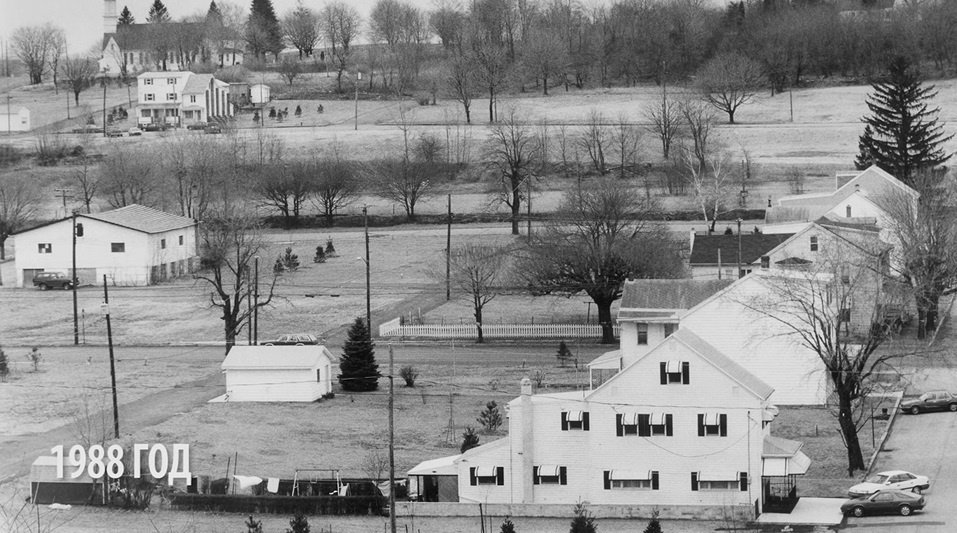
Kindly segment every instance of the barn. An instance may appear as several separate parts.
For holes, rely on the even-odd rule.
[[[226,394],[222,399],[227,402],[313,402],[332,391],[334,356],[323,345],[306,345],[302,346],[234,346],[222,363],[222,369],[226,376]]]

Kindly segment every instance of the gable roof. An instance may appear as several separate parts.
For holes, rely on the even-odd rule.
[[[721,263],[728,265],[736,264],[739,239],[741,248],[741,264],[746,265],[751,264],[757,261],[768,252],[792,236],[794,234],[748,234],[736,235],[696,235],[694,239],[690,261],[691,266],[718,264],[718,250],[721,250]]]
[[[773,393],[773,388],[740,365],[722,353],[716,348],[696,335],[686,328],[679,327],[677,331],[660,343],[654,348],[634,361],[629,367],[611,377],[588,395],[589,397],[627,374],[628,369],[638,364],[645,359],[651,357],[660,350],[665,350],[664,346],[670,342],[679,342],[705,360],[718,370],[747,389],[760,399],[765,400]]]
[[[187,217],[175,215],[145,206],[137,204],[133,204],[113,210],[92,214],[85,214],[81,216],[117,225],[146,233],[159,233],[192,226],[196,224],[194,220]]]
[[[768,251],[767,255],[773,254],[779,250],[784,249],[810,231],[816,231],[823,236],[837,239],[850,246],[868,255],[875,256],[882,251],[891,247],[889,244],[880,241],[878,229],[873,225],[873,230],[868,226],[835,223],[827,217],[822,217],[823,224],[816,222],[811,223],[797,233],[793,234],[773,249]],[[872,239],[877,246],[873,249],[869,249],[860,243],[842,234],[842,232],[852,233],[856,231],[858,235]],[[788,257],[783,260],[776,261],[775,264],[784,265],[800,265],[813,263],[813,261],[798,257]]]
[[[151,44],[158,35],[188,35],[192,32],[204,29],[204,22],[176,22],[171,21],[160,23],[136,23],[128,25],[118,25],[115,33],[108,33],[103,35],[103,49],[105,49],[109,38],[113,37],[122,51],[126,52],[136,50],[148,51],[152,48]]]
[[[211,74],[201,74],[191,73],[187,80],[182,92],[185,94],[194,94],[203,93],[208,88],[213,77]]]
[[[655,279],[628,280],[624,283],[619,313],[619,319],[625,318],[636,310],[651,310],[655,309],[678,310],[689,309],[732,283],[734,280]]]
[[[331,360],[329,351],[323,346],[309,345],[305,346],[233,346],[221,365],[222,370],[255,369],[269,370],[274,369],[309,369],[318,365],[323,357]]]

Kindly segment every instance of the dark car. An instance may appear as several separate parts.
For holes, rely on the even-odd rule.
[[[165,124],[159,123],[149,123],[151,124],[146,124],[143,128],[144,131],[149,132],[166,131],[167,128]]]
[[[103,128],[97,126],[93,124],[89,124],[71,129],[73,133],[81,133],[88,134],[103,133]]]
[[[106,135],[109,137],[122,137],[123,135],[123,131],[118,129],[108,129]]]
[[[48,290],[52,288],[61,288],[65,290],[71,289],[73,286],[73,280],[65,274],[60,272],[42,272],[33,277],[33,285],[38,287],[42,290]]]
[[[957,396],[947,391],[929,391],[916,398],[906,399],[901,401],[900,407],[902,411],[913,414],[917,414],[924,412],[938,410],[948,410],[952,412],[957,412]]]
[[[208,124],[200,122],[198,123],[191,123],[187,125],[187,130],[202,130],[206,129],[207,125]]]
[[[903,516],[909,516],[913,511],[923,509],[926,501],[922,495],[907,491],[887,489],[876,492],[868,496],[847,500],[841,507],[842,513],[859,517],[865,514],[883,514],[898,513]]]
[[[207,134],[219,134],[223,131],[222,130],[220,126],[216,124],[208,124],[204,129]]]
[[[300,346],[305,345],[317,345],[321,342],[315,335],[309,334],[285,334],[280,336],[273,340],[268,341],[261,343],[265,346],[284,345],[296,345]]]

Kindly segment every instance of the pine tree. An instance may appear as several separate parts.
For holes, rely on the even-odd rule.
[[[9,370],[8,361],[7,357],[2,348],[0,348],[0,381],[5,381],[7,376],[9,375]]]
[[[898,56],[891,60],[886,78],[872,85],[873,92],[868,96],[867,105],[872,115],[862,118],[866,126],[864,132],[859,139],[859,154],[855,161],[856,167],[861,171],[871,164],[875,164],[910,186],[919,170],[934,168],[946,162],[953,154],[946,154],[941,147],[954,136],[945,134],[943,127],[937,120],[939,108],[929,108],[927,103],[938,94],[933,85],[923,86],[918,73],[906,57]]]
[[[466,429],[462,436],[463,437],[463,441],[459,450],[463,453],[468,450],[474,448],[478,446],[480,440],[478,435],[476,434],[475,429],[469,426]]]
[[[248,519],[245,523],[247,529],[247,533],[263,533],[262,528],[262,522],[256,520],[250,515]]]
[[[128,7],[125,5],[118,19],[118,24],[122,26],[127,26],[131,25],[135,23],[135,19]]]
[[[285,267],[281,256],[276,258],[277,259],[273,266],[273,272],[276,274],[280,274],[285,271]]]
[[[643,531],[643,533],[662,533],[662,529],[658,518],[659,514],[658,508],[652,511],[652,519]]]
[[[515,527],[513,522],[511,521],[509,517],[506,517],[502,524],[501,523],[500,533],[516,533]]]
[[[575,516],[571,523],[569,533],[597,533],[597,526],[595,522],[595,518],[585,507],[584,503],[578,502],[574,510]]]
[[[322,246],[320,245],[316,247],[314,259],[313,258],[314,263],[326,263],[326,255]]]
[[[480,413],[479,417],[476,419],[483,427],[488,432],[494,432],[502,425],[503,421],[500,411],[495,401],[489,401],[486,405],[486,409]]]
[[[247,40],[254,54],[264,57],[266,53],[272,53],[277,56],[283,47],[281,29],[271,0],[253,0],[247,22]]]
[[[378,386],[378,379],[380,375],[374,354],[374,344],[371,339],[369,331],[362,317],[357,317],[349,330],[340,361],[340,373],[338,377],[339,382],[344,390],[362,392],[376,390]]]
[[[221,11],[214,0],[211,2],[206,15],[206,22],[215,22],[222,23],[222,15]]]
[[[337,255],[336,250],[334,246],[331,238],[328,238],[326,246],[325,251],[326,257],[336,257]]]
[[[285,533],[310,533],[310,527],[307,519],[305,515],[299,512],[298,511],[290,522],[291,529],[287,529]]]
[[[166,7],[161,0],[154,0],[154,1],[149,10],[147,20],[148,23],[157,23],[168,22],[170,18]]]
[[[565,341],[564,340],[560,341],[560,342],[556,356],[558,358],[560,367],[566,367],[568,362],[573,356]]]

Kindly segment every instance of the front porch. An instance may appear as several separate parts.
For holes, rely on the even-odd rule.
[[[796,476],[805,474],[810,466],[811,460],[801,450],[803,443],[778,437],[766,436],[764,440],[764,447],[762,455],[762,477],[763,513],[791,513],[801,500],[797,493],[797,487]]]

